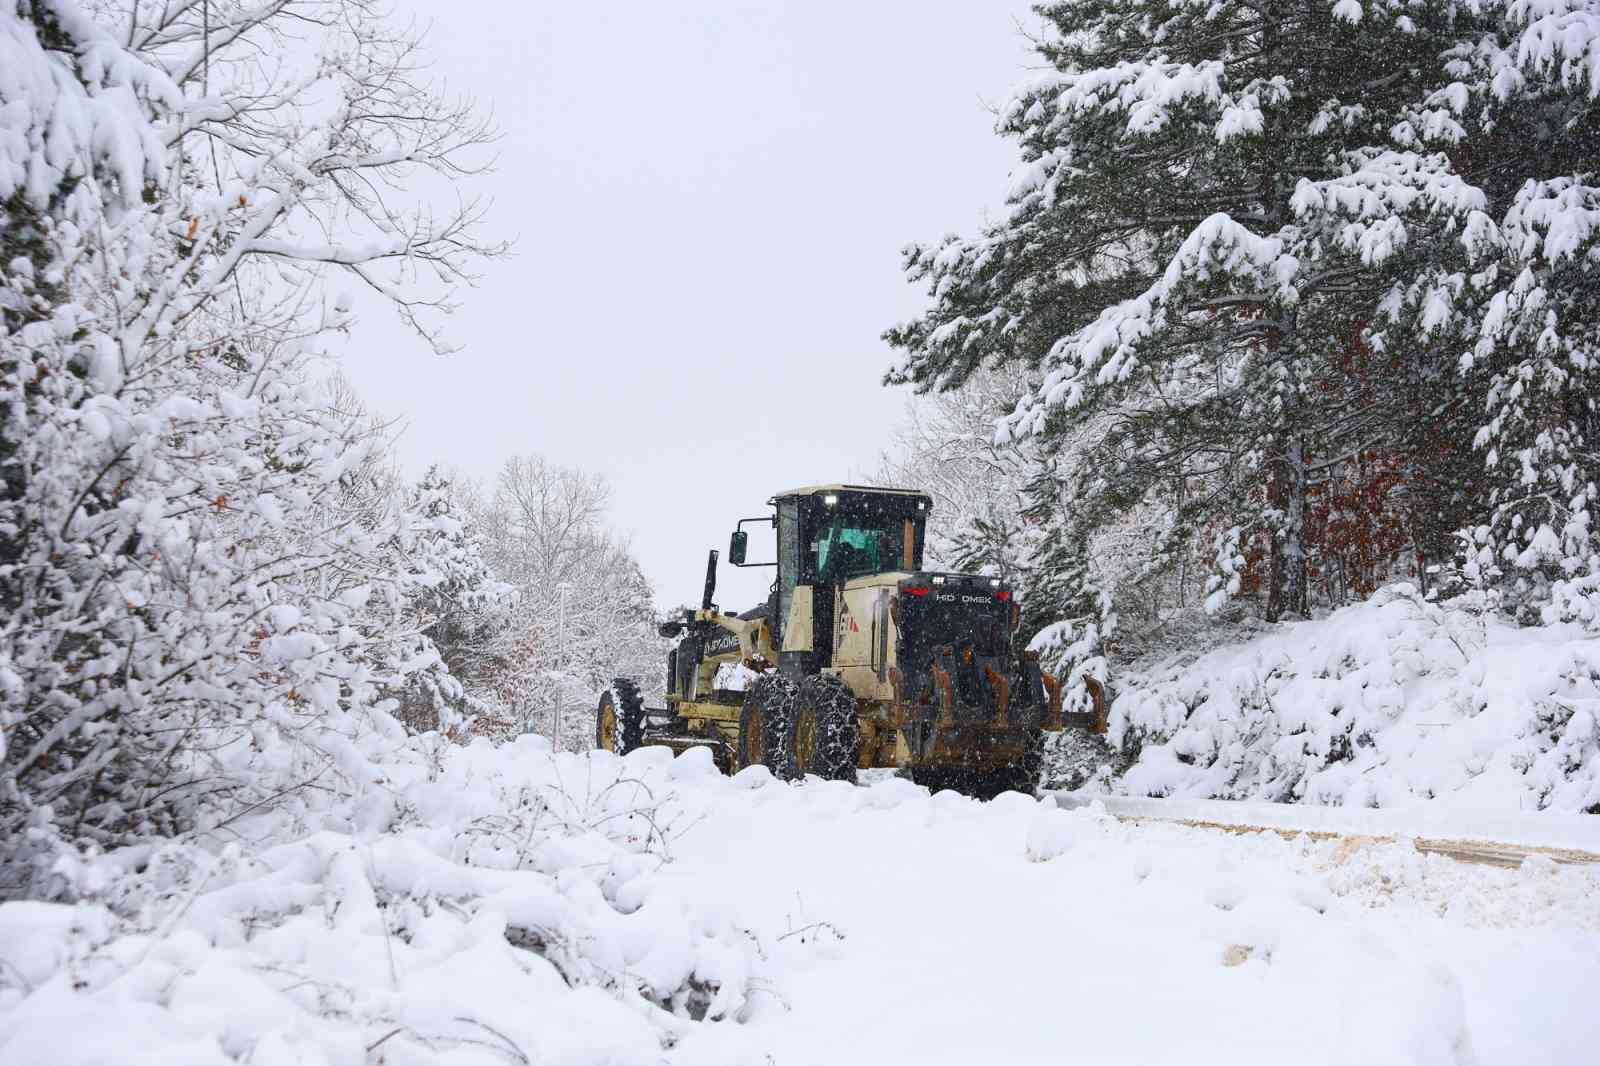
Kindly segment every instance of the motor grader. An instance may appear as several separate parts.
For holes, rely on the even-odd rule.
[[[771,515],[740,520],[727,549],[732,566],[777,568],[767,601],[739,614],[725,613],[714,603],[719,552],[710,551],[700,609],[684,609],[660,628],[677,642],[667,656],[665,707],[644,707],[637,679],[618,678],[598,702],[597,746],[622,754],[644,745],[709,748],[725,773],[761,763],[784,780],[810,775],[853,781],[859,768],[899,768],[920,783],[985,795],[1038,788],[1044,733],[1070,727],[1105,732],[1105,707],[1100,685],[1087,679],[1093,711],[1064,713],[1062,686],[1015,638],[1021,616],[1013,589],[995,577],[924,570],[923,547],[932,498],[917,490],[841,485],[800,488],[770,498]],[[775,526],[776,560],[748,562],[746,524]]]

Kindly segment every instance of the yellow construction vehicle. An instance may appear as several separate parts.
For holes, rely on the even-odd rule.
[[[1038,788],[1045,732],[1072,727],[1105,732],[1105,705],[1099,685],[1088,679],[1094,711],[1064,714],[1061,684],[1014,640],[1021,617],[1013,588],[993,577],[923,570],[924,531],[933,500],[921,491],[840,484],[797,489],[771,498],[772,515],[741,520],[729,543],[730,564],[777,567],[768,601],[740,614],[724,613],[714,602],[719,553],[710,551],[701,606],[668,621],[660,631],[678,641],[668,656],[665,707],[645,708],[636,679],[619,678],[598,702],[597,746],[623,754],[643,745],[708,748],[726,772],[762,763],[785,780],[808,775],[854,781],[857,769],[899,767],[920,783],[985,795]],[[747,562],[748,524],[771,523],[776,530],[777,559],[762,563]]]

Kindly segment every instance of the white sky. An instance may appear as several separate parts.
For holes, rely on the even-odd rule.
[[[365,312],[343,366],[372,408],[406,423],[400,457],[414,475],[434,462],[488,480],[511,454],[535,454],[605,474],[613,488],[612,525],[629,538],[664,607],[698,600],[707,548],[723,548],[737,518],[764,514],[774,491],[858,475],[873,468],[909,397],[878,383],[892,356],[879,333],[917,311],[924,297],[899,274],[901,246],[975,228],[1002,199],[1014,149],[994,134],[992,114],[1031,61],[1017,23],[1029,18],[1027,0],[770,0],[522,4],[520,0],[400,0],[425,24],[436,75],[492,111],[503,132],[497,172],[481,180],[496,234],[517,237],[516,257],[486,264],[481,285],[465,292],[447,332],[461,352],[435,357],[378,307]],[[772,572],[721,567],[720,603],[741,610],[763,597]],[[753,535],[751,560],[771,550]]]

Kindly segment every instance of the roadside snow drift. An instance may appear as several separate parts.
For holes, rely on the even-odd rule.
[[[267,843],[255,851],[232,844],[210,852],[189,845],[106,858],[78,881],[104,881],[101,901],[72,907],[31,902],[0,905],[0,1058],[7,1066],[250,1063],[254,1066],[507,1062],[655,1062],[696,1021],[734,1020],[747,1012],[763,966],[758,942],[718,912],[656,880],[682,813],[670,796],[680,777],[715,774],[709,759],[644,753],[627,763],[606,754],[553,757],[543,739],[525,738],[512,745],[440,749],[441,764],[391,767],[391,786],[324,817],[319,827],[294,826],[285,816],[263,817],[240,831]],[[117,877],[117,867],[134,864],[139,872]]]
[[[1230,834],[1114,820],[1097,803],[1074,811],[1011,793],[987,805],[890,778],[860,787],[814,780],[787,786],[758,767],[725,779],[702,753],[558,754],[534,738],[501,747],[445,748],[391,771],[386,787],[323,816],[263,814],[227,847],[182,846],[95,858],[73,876],[97,897],[78,906],[19,902],[0,906],[0,1062],[8,1066],[368,1066],[688,1063],[1228,1063],[1587,1063],[1600,1033],[1589,992],[1600,983],[1600,874],[1539,859],[1512,870],[1470,867],[1394,845]]]
[[[1406,806],[1432,800],[1471,809],[1597,811],[1600,796],[1600,640],[1577,625],[1511,626],[1492,616],[1478,616],[1425,602],[1409,585],[1396,585],[1319,620],[1284,625],[1264,636],[1201,655],[1175,655],[1124,675],[1111,710],[1111,742],[1138,755],[1113,788],[1132,795],[1179,796],[1376,807]]]

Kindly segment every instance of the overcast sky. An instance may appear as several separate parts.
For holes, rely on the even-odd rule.
[[[425,23],[436,74],[493,112],[503,133],[497,172],[482,180],[495,232],[518,239],[515,258],[490,263],[448,326],[459,353],[436,357],[376,307],[364,313],[343,367],[372,408],[406,423],[400,457],[413,474],[436,462],[488,480],[511,454],[535,454],[604,474],[613,487],[612,526],[628,537],[665,607],[698,599],[707,548],[723,548],[736,519],[766,513],[765,500],[775,491],[870,471],[909,397],[879,384],[892,355],[878,335],[920,308],[923,296],[900,276],[900,247],[975,227],[1002,202],[1013,146],[994,135],[992,113],[1031,62],[1017,22],[1029,17],[1026,0],[767,0],[524,4],[521,0],[400,0]],[[772,571],[723,567],[720,603],[741,610],[764,596]]]

